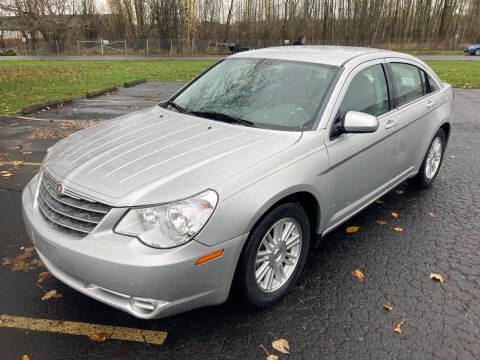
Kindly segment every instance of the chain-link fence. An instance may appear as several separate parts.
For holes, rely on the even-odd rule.
[[[191,55],[227,55],[231,53],[231,46],[237,45],[242,48],[261,48],[273,46],[280,46],[292,44],[295,40],[278,40],[258,39],[221,41],[213,39],[113,39],[52,41],[48,42],[41,40],[33,41],[28,38],[25,42],[20,39],[9,42],[9,48],[18,55],[127,55],[168,56]],[[341,39],[307,39],[305,44],[320,45],[330,45],[363,46],[399,50],[462,50],[469,44],[474,43],[480,39],[461,40],[433,38],[420,41],[413,41],[409,39],[377,40]],[[5,51],[5,48],[0,47],[0,51]]]

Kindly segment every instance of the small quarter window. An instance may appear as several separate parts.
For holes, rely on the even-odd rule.
[[[400,63],[391,63],[391,68],[393,76],[393,80],[396,92],[397,98],[397,102],[399,106],[403,105],[423,96],[424,92],[424,88],[423,88],[419,70],[416,66]]]
[[[429,87],[429,93],[435,92],[435,91],[439,90],[439,89],[435,81],[428,75],[427,76]]]

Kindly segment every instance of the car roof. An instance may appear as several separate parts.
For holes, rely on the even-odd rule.
[[[311,45],[306,45],[302,46],[285,46],[265,48],[237,53],[228,58],[262,58],[297,61],[318,63],[336,66],[341,66],[350,60],[356,58],[369,55],[378,55],[378,58],[385,57],[409,57],[408,55],[392,51],[380,49],[362,47]]]

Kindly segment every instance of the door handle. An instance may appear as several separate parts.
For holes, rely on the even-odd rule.
[[[436,102],[432,100],[431,100],[427,102],[426,107],[429,108],[430,108],[436,105]]]
[[[394,127],[397,123],[397,121],[393,120],[388,120],[385,125],[384,128],[386,129],[390,129]]]

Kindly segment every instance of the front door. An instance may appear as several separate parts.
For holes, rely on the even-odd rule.
[[[356,68],[348,77],[333,111],[334,116],[329,123],[326,142],[330,165],[328,178],[330,183],[327,232],[337,224],[345,220],[361,209],[371,201],[389,189],[398,177],[398,167],[395,163],[398,137],[395,133],[397,125],[397,115],[392,102],[386,75],[386,68],[383,60],[378,60],[371,62],[365,63]],[[343,120],[347,111],[358,111],[377,116],[379,123],[379,128],[374,133],[344,133],[342,129]]]

